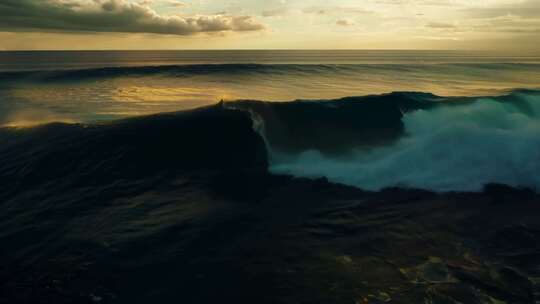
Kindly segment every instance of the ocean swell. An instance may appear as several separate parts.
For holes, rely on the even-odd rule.
[[[172,178],[184,172],[203,172],[210,171],[229,172],[255,169],[259,171],[313,178],[326,177],[331,181],[370,190],[378,190],[389,187],[419,188],[437,191],[480,191],[487,183],[499,183],[517,187],[540,188],[540,91],[521,90],[499,97],[440,97],[432,94],[408,92],[345,98],[336,100],[302,101],[283,103],[255,101],[237,101],[188,111],[140,117],[93,125],[58,123],[28,128],[0,128],[0,182],[4,196],[21,192],[34,186],[53,185],[75,186],[112,183],[156,176]]]
[[[211,75],[232,77],[242,75],[246,76],[283,75],[289,75],[293,74],[306,76],[315,73],[332,73],[340,71],[354,71],[355,68],[370,67],[363,65],[355,66],[323,64],[312,65],[290,64],[281,64],[277,65],[263,64],[191,64],[189,65],[177,65],[110,67],[89,68],[57,70],[13,71],[6,71],[0,72],[0,80],[3,82],[14,82],[27,81],[51,83],[60,82],[75,82],[102,79],[111,79],[123,77],[135,77],[154,76],[178,78]]]

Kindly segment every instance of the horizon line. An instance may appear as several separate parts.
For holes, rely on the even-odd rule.
[[[252,49],[11,49],[13,50],[5,49],[0,49],[0,52],[43,52],[47,51],[51,52],[58,51],[71,51],[75,52],[98,51],[100,52],[115,51],[127,52],[132,51],[140,52],[147,51],[218,51],[425,51],[446,52],[444,51],[463,52],[498,52],[502,53],[525,52],[537,52],[534,50],[501,50],[479,49],[368,49],[370,48],[362,49],[299,49],[273,48],[264,49],[259,48]]]

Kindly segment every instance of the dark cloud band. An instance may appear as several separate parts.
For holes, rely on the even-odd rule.
[[[181,35],[188,35],[207,32],[248,31],[262,31],[265,27],[250,16],[240,16],[220,15],[187,17],[183,16],[162,16],[147,6],[122,0],[93,0],[84,2],[64,0],[1,0],[0,5],[0,29],[15,31],[78,31],[101,32],[146,33]]]

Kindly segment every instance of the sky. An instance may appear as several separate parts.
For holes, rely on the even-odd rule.
[[[0,50],[103,49],[350,49],[437,49],[515,51],[540,51],[540,0],[218,0],[0,0]]]

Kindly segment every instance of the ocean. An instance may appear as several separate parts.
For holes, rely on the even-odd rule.
[[[256,123],[269,151],[270,168],[273,172],[308,177],[325,177],[333,181],[373,190],[396,185],[443,191],[459,190],[466,191],[480,190],[485,183],[498,182],[517,186],[540,187],[539,170],[540,131],[539,120],[540,56],[535,54],[507,55],[484,52],[439,51],[101,51],[90,52],[0,52],[0,126],[16,128],[54,122],[99,124],[137,116],[194,109],[224,101],[225,106],[248,111]],[[373,108],[363,106],[379,103]]]
[[[188,109],[215,103],[223,99],[229,101],[243,99],[270,101],[317,100],[405,91],[426,92],[444,96],[476,96],[499,95],[517,88],[538,88],[540,81],[540,55],[505,56],[482,52],[416,51],[152,51],[129,52],[0,52],[0,125],[24,120],[25,116],[88,122],[107,120],[139,115]]]
[[[540,295],[540,56],[507,56],[478,52],[379,51],[169,51],[165,52],[0,52],[0,303],[265,303],[512,303],[521,304],[538,303]]]

